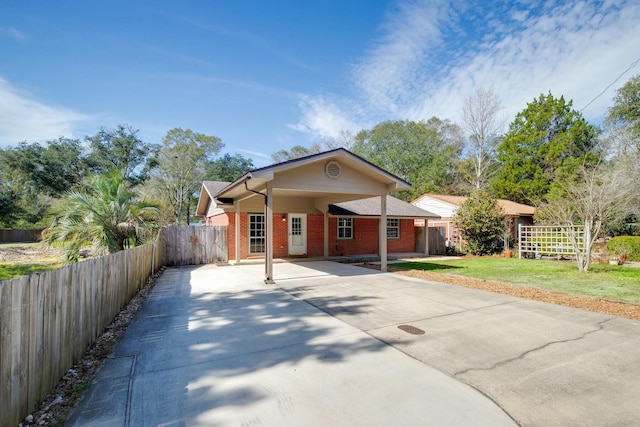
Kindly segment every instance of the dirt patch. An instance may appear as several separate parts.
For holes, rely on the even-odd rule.
[[[640,305],[581,296],[569,295],[558,292],[532,287],[508,284],[480,279],[469,278],[448,274],[424,271],[403,269],[389,265],[388,271],[407,276],[440,282],[523,298],[576,308],[637,320],[640,320]],[[378,265],[366,264],[367,268],[379,269]]]
[[[60,248],[56,248],[42,243],[35,243],[31,244],[0,244],[0,263],[7,264],[43,264],[60,262],[64,251]]]

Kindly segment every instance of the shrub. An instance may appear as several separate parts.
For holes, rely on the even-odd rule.
[[[614,253],[619,254],[627,253],[629,261],[640,261],[640,236],[620,236],[614,237],[607,243],[607,250]]]
[[[507,227],[507,217],[502,211],[496,200],[492,198],[486,193],[482,192],[478,192],[464,202],[457,210],[453,221],[460,230],[470,252],[475,255],[488,255],[501,252]]]

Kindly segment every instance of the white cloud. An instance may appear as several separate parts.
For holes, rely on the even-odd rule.
[[[23,41],[27,39],[27,38],[26,34],[11,26],[4,26],[0,27],[0,35],[8,37],[19,41]]]
[[[69,138],[78,137],[74,132],[78,125],[93,118],[91,117],[62,107],[47,105],[37,101],[29,94],[19,91],[8,82],[0,77],[0,118],[0,146],[14,145],[22,141],[40,142],[64,136]]]
[[[364,127],[364,123],[357,120],[360,115],[360,109],[358,105],[347,100],[343,99],[332,99],[325,97],[313,97],[301,95],[299,105],[302,112],[302,116],[298,123],[294,125],[289,125],[289,128],[309,135],[314,138],[336,140],[340,138],[343,131],[357,132]]]
[[[307,96],[301,104],[302,118],[293,128],[307,133],[334,134],[345,127],[399,119],[425,120],[433,116],[460,122],[462,102],[478,87],[490,88],[498,95],[505,107],[506,124],[531,101],[543,92],[573,100],[575,109],[581,110],[640,56],[640,38],[634,36],[640,23],[640,3],[634,0],[610,2],[572,0],[568,2],[548,3],[541,7],[514,3],[497,12],[490,5],[464,6],[452,2],[402,1],[383,27],[384,34],[362,60],[354,66],[352,76],[356,89],[350,99],[328,95]],[[640,71],[639,66],[632,69],[583,111],[584,117],[597,123],[605,115],[617,88]]]
[[[355,84],[361,92],[367,105],[393,114],[401,110],[404,104],[412,99],[417,88],[421,87],[424,79],[421,69],[426,56],[431,49],[442,44],[442,32],[438,24],[443,21],[448,21],[446,3],[427,0],[425,1],[411,1],[400,3],[397,12],[392,14],[384,25],[385,35],[375,44],[365,59],[355,66],[353,71]]]
[[[271,160],[271,156],[261,152],[251,150],[243,149],[238,149],[237,151],[248,154],[252,156]]]

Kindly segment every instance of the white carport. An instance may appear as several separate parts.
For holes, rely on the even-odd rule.
[[[329,255],[328,231],[329,205],[343,202],[379,196],[380,206],[379,236],[387,236],[387,194],[412,188],[409,183],[382,169],[343,148],[332,150],[254,170],[244,175],[215,194],[211,203],[216,203],[218,208],[235,211],[236,224],[240,223],[240,213],[264,211],[265,223],[265,282],[273,283],[273,212],[286,212],[324,214],[324,257]],[[379,250],[382,272],[387,270],[387,239],[379,238]],[[236,260],[240,259],[240,226],[235,226],[235,242]],[[198,204],[198,212],[205,212],[213,207]]]

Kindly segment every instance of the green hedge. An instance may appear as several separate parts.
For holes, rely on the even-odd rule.
[[[607,244],[607,250],[612,253],[618,254],[623,253],[628,253],[628,261],[640,261],[640,236],[619,236],[617,237],[613,237]]]

